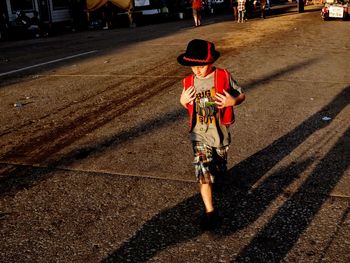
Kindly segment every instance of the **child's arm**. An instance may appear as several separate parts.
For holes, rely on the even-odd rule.
[[[193,102],[195,98],[195,90],[193,86],[192,86],[187,89],[183,88],[183,90],[180,98],[180,102],[183,107],[187,108],[187,105],[193,103]]]
[[[234,97],[231,95],[225,90],[224,91],[224,95],[222,94],[217,93],[215,96],[216,100],[216,104],[217,104],[219,109],[226,107],[232,106],[236,106],[242,103],[245,99],[245,95],[244,93],[240,93],[237,97]]]
[[[242,91],[242,89],[238,84],[233,78],[231,73],[229,77],[230,81],[230,87],[229,91],[224,90],[224,94],[216,94],[215,99],[216,97],[216,105],[217,103],[219,109],[221,109],[225,107],[236,106],[242,103],[245,99],[245,95]]]

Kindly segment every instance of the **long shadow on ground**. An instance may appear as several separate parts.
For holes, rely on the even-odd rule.
[[[258,187],[251,192],[251,187],[269,170],[317,131],[327,126],[331,122],[322,122],[321,118],[326,114],[334,119],[350,102],[350,86],[348,86],[331,102],[291,131],[277,140],[267,147],[243,161],[231,169],[229,179],[218,198],[219,208],[223,212],[224,220],[222,228],[216,231],[217,236],[225,236],[230,235],[254,222],[278,196],[282,194],[284,189],[294,181],[312,163],[312,159],[294,162],[271,175]],[[344,135],[325,157],[323,163],[319,165],[297,193],[291,197],[267,226],[240,254],[237,260],[243,261],[248,258],[260,260],[276,252],[276,262],[283,258],[307,226],[326,199],[325,195],[314,195],[309,199],[303,199],[307,192],[315,188],[321,188],[327,195],[343,175],[349,164],[348,158],[341,159],[339,164],[333,160],[343,153],[345,140],[348,140],[349,130]],[[193,217],[200,202],[200,196],[196,194],[170,209],[164,210],[148,221],[128,240],[121,245],[117,250],[102,261],[104,262],[145,262],[167,247],[192,239],[202,233],[193,221]],[[271,233],[275,233],[275,239],[269,239],[267,243],[263,236]],[[253,246],[257,246],[262,250],[256,251]],[[290,221],[288,226],[286,221],[288,217]],[[329,174],[336,175],[329,178]],[[349,148],[346,153],[349,157]],[[302,215],[305,210],[307,215]],[[261,251],[265,253],[260,256]]]
[[[271,262],[271,254],[274,262],[280,262],[297,241],[300,235],[304,232],[324,203],[329,198],[328,196],[347,170],[350,165],[350,133],[350,128],[344,134],[327,154],[319,163],[312,173],[303,184],[296,193],[291,196],[288,200],[278,211],[269,222],[240,253],[234,262],[247,262],[247,258],[251,262]],[[289,172],[280,175],[283,177],[291,177]]]

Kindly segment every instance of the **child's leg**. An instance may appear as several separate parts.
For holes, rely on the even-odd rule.
[[[194,158],[195,171],[196,177],[199,183],[199,190],[201,194],[202,200],[204,204],[205,212],[201,219],[201,227],[204,229],[212,229],[220,225],[220,219],[217,210],[214,206],[213,193],[213,184],[215,184],[215,178],[218,174],[226,171],[227,151],[228,147],[215,148],[204,144],[201,142],[193,142]]]
[[[210,170],[212,166],[213,158],[213,154],[214,152],[212,147],[206,145],[201,142],[193,142],[194,158],[193,162],[195,166],[195,171],[196,177],[199,183],[199,188],[206,212],[212,212],[214,209],[213,202],[212,183],[214,182],[214,178]]]
[[[200,187],[200,191],[205,208],[205,212],[208,213],[215,211],[214,210],[213,199],[212,184],[210,183],[201,184],[200,182],[199,187]]]
[[[214,174],[215,182],[213,185],[213,191],[216,192],[221,192],[221,190],[224,185],[225,180],[227,180],[227,162],[228,152],[229,146],[227,146],[223,147],[215,148],[215,151],[213,151],[213,160],[211,164],[212,168],[210,170]]]
[[[212,183],[207,183],[203,184],[204,183],[200,184],[200,190],[203,202],[204,202],[205,209],[205,213],[201,216],[201,219],[200,226],[202,230],[212,230],[220,226],[221,222],[217,209],[214,208],[213,202],[213,198]]]

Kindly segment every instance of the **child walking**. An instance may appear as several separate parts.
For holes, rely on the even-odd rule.
[[[213,202],[213,185],[219,177],[225,175],[227,168],[227,153],[231,138],[230,135],[229,127],[234,121],[234,116],[233,107],[242,103],[245,99],[245,95],[227,70],[214,67],[213,63],[219,58],[220,54],[215,48],[214,43],[205,40],[195,39],[189,42],[185,53],[181,54],[177,59],[181,65],[191,67],[193,74],[184,78],[183,83],[184,87],[180,99],[180,103],[188,110],[190,118],[190,138],[192,142],[194,157],[195,174],[199,185],[199,189],[204,205],[205,210],[201,222],[202,229],[209,230],[215,228],[218,222],[218,214]]]
[[[236,22],[241,23],[245,22],[244,21],[244,17],[245,11],[246,0],[238,0],[238,21]]]

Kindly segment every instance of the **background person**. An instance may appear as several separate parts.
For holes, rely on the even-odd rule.
[[[246,0],[238,0],[238,8],[237,6],[238,12],[238,18],[237,22],[239,23],[243,23],[244,22],[246,9],[245,7],[246,5]]]
[[[234,21],[238,20],[238,8],[237,10],[238,5],[238,1],[236,0],[231,0],[231,5],[233,9]]]
[[[200,26],[201,24],[201,14],[203,6],[202,1],[203,0],[192,0],[192,10],[195,26],[196,27]]]
[[[260,0],[260,4],[261,18],[265,19],[266,17],[266,12],[267,0]]]

